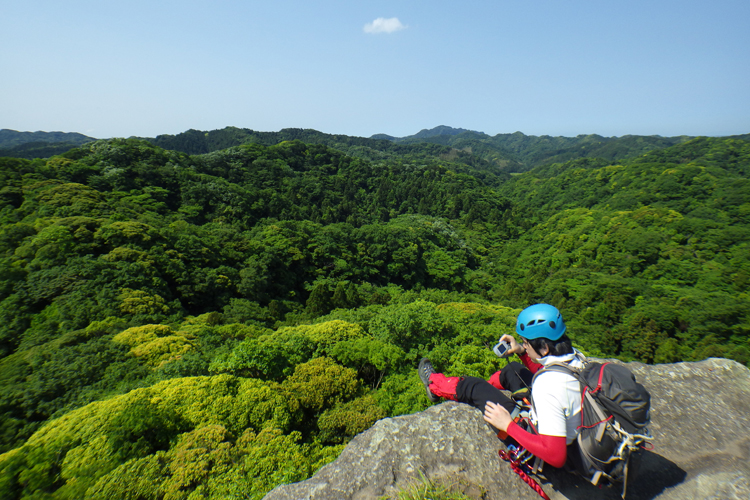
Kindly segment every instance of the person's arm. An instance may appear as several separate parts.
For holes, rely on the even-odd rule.
[[[521,445],[534,455],[555,467],[563,467],[567,457],[567,440],[565,436],[556,436],[541,434],[532,434],[524,430],[516,423],[512,419],[507,409],[499,404],[488,401],[485,406],[484,419],[498,430],[506,433],[512,437]]]
[[[566,437],[562,436],[536,435],[523,430],[516,422],[511,422],[506,431],[508,435],[512,437],[522,446],[535,456],[554,467],[561,467],[566,463],[567,454]]]
[[[533,362],[526,351],[521,354],[519,354],[519,358],[526,368],[528,369],[534,374],[544,366],[541,364]]]
[[[499,340],[508,342],[511,346],[505,357],[506,357],[512,354],[517,354],[524,366],[534,374],[544,366],[540,364],[533,362],[522,345],[520,345],[512,335],[505,334]]]

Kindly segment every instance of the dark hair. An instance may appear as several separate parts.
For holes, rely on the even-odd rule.
[[[541,337],[528,340],[527,341],[536,352],[541,355],[541,352],[545,346],[549,349],[549,355],[560,356],[573,353],[574,352],[571,341],[566,334],[559,339],[554,341]]]

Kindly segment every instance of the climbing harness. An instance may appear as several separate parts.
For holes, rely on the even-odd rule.
[[[509,445],[507,450],[499,450],[499,454],[500,458],[509,463],[513,471],[517,473],[524,482],[525,482],[545,500],[550,500],[539,483],[528,475],[532,472],[532,467],[528,464],[537,458],[525,449],[517,447],[513,445]]]
[[[525,482],[545,500],[550,500],[539,483],[528,475],[539,473],[544,462],[524,448],[513,444],[507,444],[507,450],[499,450],[498,454],[502,460],[509,462],[511,469],[519,475],[524,482]],[[531,421],[529,411],[531,407],[531,403],[525,396],[521,399],[516,401],[516,406],[511,414],[512,421],[536,434],[536,429]],[[507,434],[502,432],[497,434],[499,439],[507,439]]]

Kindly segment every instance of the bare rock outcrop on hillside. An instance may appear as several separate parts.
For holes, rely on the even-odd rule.
[[[750,496],[750,370],[735,362],[722,359],[710,359],[701,362],[650,366],[634,363],[627,365],[652,394],[652,429],[654,450],[644,453],[638,476],[629,486],[628,499],[700,499],[747,500]],[[502,445],[485,424],[479,411],[469,406],[446,401],[421,413],[382,420],[350,442],[338,459],[323,468],[307,481],[277,487],[266,496],[265,500],[338,499],[372,499],[395,494],[399,489],[426,478],[435,482],[454,485],[471,497],[492,500],[512,498],[531,500],[541,498],[519,478],[496,454]],[[597,488],[577,476],[546,466],[542,486],[552,500],[619,499],[621,491],[617,488]]]

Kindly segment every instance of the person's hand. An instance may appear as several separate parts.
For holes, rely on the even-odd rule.
[[[502,405],[487,401],[483,417],[485,421],[489,423],[497,429],[505,432],[512,421],[512,419],[509,413]]]
[[[509,343],[511,347],[508,352],[508,355],[512,354],[516,354],[520,355],[525,352],[525,348],[517,342],[515,338],[511,335],[506,334],[501,337],[499,341],[505,341]]]

